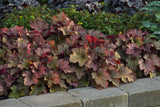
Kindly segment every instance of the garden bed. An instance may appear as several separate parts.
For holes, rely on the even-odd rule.
[[[0,105],[3,107],[52,107],[101,107],[159,107],[160,103],[160,77],[154,77],[156,78],[151,78],[139,79],[132,83],[126,84],[124,84],[119,87],[111,87],[106,89],[100,90],[98,90],[94,88],[88,87],[82,88],[72,89],[67,92],[61,92],[51,93],[39,95],[35,95],[23,97],[16,99],[12,99],[0,100]]]
[[[158,81],[160,69],[160,45],[159,30],[160,14],[159,12],[160,2],[156,1],[141,9],[142,11],[136,13],[135,15],[131,16],[124,14],[117,14],[101,12],[91,14],[87,11],[77,11],[74,6],[70,8],[52,11],[45,6],[36,8],[34,7],[27,7],[22,11],[14,11],[10,14],[6,15],[4,22],[0,31],[0,93],[1,99],[8,98],[19,98],[17,99],[12,99],[2,100],[1,103],[9,100],[11,104],[15,101],[19,104],[25,103],[28,106],[44,106],[40,102],[50,104],[57,95],[60,98],[65,97],[62,105],[68,106],[73,103],[77,106],[100,106],[98,102],[102,102],[106,106],[115,106],[120,105],[123,107],[128,106],[137,106],[133,104],[139,104],[140,106],[158,106],[158,100],[154,105],[149,97],[149,92],[153,93],[153,99],[159,99],[154,96],[160,86]],[[55,103],[61,104],[61,100],[57,98]],[[122,85],[120,84],[135,82],[130,84]],[[40,103],[34,103],[38,101],[33,99],[39,99]],[[148,79],[149,77],[156,77],[153,79]],[[55,91],[68,91],[66,92],[57,92]],[[37,98],[43,95],[42,99]],[[154,83],[151,89],[150,87],[149,86]],[[71,97],[72,101],[67,99]],[[137,99],[141,99],[143,101],[135,100]],[[57,93],[54,94],[48,94],[55,92]],[[138,79],[140,78],[147,78],[147,79]],[[152,91],[156,88],[156,92]],[[103,90],[96,90],[98,89],[105,89]]]

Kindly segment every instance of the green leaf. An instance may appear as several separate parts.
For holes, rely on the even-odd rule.
[[[90,82],[88,80],[86,77],[84,77],[80,79],[79,82],[79,83],[78,87],[80,88],[81,87],[88,87]]]
[[[160,39],[160,38],[155,35],[151,35],[153,34],[149,35],[150,38],[154,38],[158,40]]]
[[[156,28],[157,28],[157,24],[153,23],[149,21],[142,21],[142,26],[146,28],[153,28],[151,29]]]
[[[157,19],[155,20],[160,21],[160,14],[155,14],[155,15]]]
[[[25,59],[24,58],[22,63],[17,65],[17,67],[21,68],[22,69],[29,69],[30,63],[30,62]]]
[[[101,69],[101,67],[98,72],[94,72],[91,74],[93,79],[95,80],[96,84],[102,86],[100,87],[107,88],[108,86],[108,80],[112,79],[111,78],[110,74],[108,72],[107,73],[105,69]]]
[[[158,30],[153,32],[153,34],[160,34],[160,29]]]
[[[81,49],[77,48],[73,48],[75,49],[72,49],[73,54],[70,55],[70,60],[69,58],[70,62],[77,63],[78,61],[79,65],[79,66],[83,66],[89,59],[88,54],[87,55],[88,50],[87,49],[79,48]]]
[[[11,87],[11,91],[13,91],[9,94],[9,98],[19,98],[19,97],[27,95],[29,87],[24,85],[18,84],[20,85],[14,85]]]
[[[47,64],[47,67],[54,69],[58,67],[56,67],[57,63],[57,58],[58,60],[57,56],[54,56],[52,60]]]
[[[45,88],[44,84],[39,84],[37,85],[33,85],[31,88],[30,96],[31,95],[38,95],[44,93],[46,93],[46,86]]]
[[[0,57],[2,57],[3,58],[5,54],[6,50],[2,48],[0,48]]]
[[[140,56],[136,56],[136,58],[134,58],[131,56],[130,56],[126,59],[127,65],[132,71],[136,72],[138,68],[138,61],[140,58]]]
[[[56,85],[56,86],[51,87],[49,90],[49,92],[53,93],[59,91],[66,91],[66,89]]]

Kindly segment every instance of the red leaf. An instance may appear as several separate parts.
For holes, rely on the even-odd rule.
[[[6,28],[2,28],[2,32],[5,33],[9,31],[10,30]]]
[[[31,55],[30,50],[31,52],[31,43],[29,43],[27,47],[27,54]]]
[[[61,84],[61,81],[59,77],[59,73],[57,72],[53,72],[52,76],[53,78],[53,83],[56,84]]]
[[[94,43],[100,42],[99,41],[96,37],[89,35],[87,35],[86,38],[90,44],[91,43],[93,42]]]
[[[91,42],[92,44],[92,36],[91,35],[87,35],[86,38],[90,44]]]

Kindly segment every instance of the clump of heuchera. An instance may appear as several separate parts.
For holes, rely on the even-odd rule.
[[[9,95],[9,97],[13,97],[17,98],[21,96],[46,93],[49,92],[53,92],[61,90],[65,90],[78,87],[91,86],[101,89],[106,88],[111,85],[118,86],[121,82],[125,83],[132,82],[136,79],[136,75],[133,68],[129,66],[129,61],[123,61],[123,59],[119,49],[122,48],[122,52],[126,51],[126,53],[134,58],[139,56],[143,51],[147,51],[148,53],[152,53],[152,44],[146,44],[141,41],[145,39],[142,34],[139,38],[140,33],[131,36],[129,32],[125,35],[120,35],[119,40],[118,39],[113,42],[100,32],[91,30],[87,31],[80,26],[75,24],[64,13],[60,13],[57,17],[53,16],[52,20],[52,24],[46,24],[43,20],[39,18],[36,20],[32,21],[31,25],[30,25],[33,30],[27,30],[20,26],[16,26],[10,29],[5,28],[1,29],[0,34],[0,95]],[[140,65],[140,70],[144,70],[146,75],[150,73],[150,69],[145,67],[149,66],[153,67],[152,72],[158,69],[159,65],[159,57],[155,52],[151,56],[147,53],[137,61]],[[127,45],[120,45],[121,42]],[[153,48],[154,51],[158,48]],[[135,44],[131,42],[136,41]],[[151,63],[153,65],[148,65]],[[132,40],[126,39],[128,38]]]
[[[136,73],[138,77],[142,77],[150,75],[150,77],[151,77],[155,76],[158,71],[160,71],[160,41],[155,40],[150,38],[147,36],[147,32],[143,32],[139,29],[140,30],[134,29],[128,31],[124,34],[119,33],[119,34],[117,37],[113,36],[107,37],[111,39],[110,40],[114,38],[115,39],[111,41],[118,47],[114,50],[116,50],[120,56],[120,60],[133,71],[136,72]]]

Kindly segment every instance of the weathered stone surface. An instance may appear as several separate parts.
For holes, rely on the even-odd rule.
[[[139,79],[132,83],[121,85],[119,88],[124,91],[128,93],[129,100],[128,104],[129,102],[129,107],[154,107],[158,105],[160,105],[160,82],[152,78],[148,78],[144,79]]]
[[[52,93],[40,95],[36,95],[32,96],[22,97],[17,100],[19,100],[31,106],[32,107],[82,107],[81,101],[77,98],[66,92],[55,92],[57,93]]]
[[[119,89],[117,88],[109,88],[101,90],[96,89],[94,88],[87,87],[83,88],[80,88],[69,90],[70,93],[79,98],[80,98],[83,104],[83,107],[128,107],[128,97],[127,93],[125,93]]]
[[[28,105],[21,102],[15,99],[8,99],[6,100],[0,100],[0,107],[30,107]]]
[[[155,77],[153,78],[155,79],[159,81],[160,81],[160,76]]]

